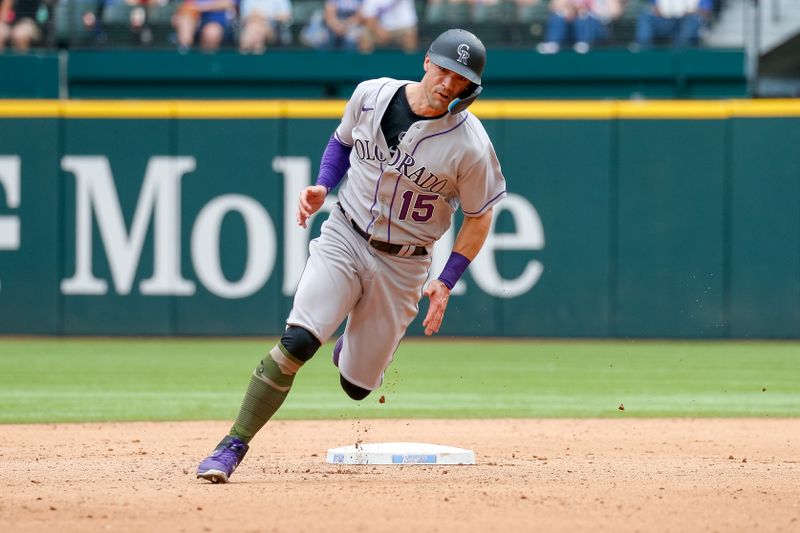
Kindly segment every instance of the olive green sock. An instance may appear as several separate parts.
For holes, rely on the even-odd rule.
[[[230,431],[230,435],[238,437],[247,444],[275,413],[280,407],[287,396],[293,382],[295,375],[303,363],[289,354],[282,344],[278,343],[260,363],[252,375],[238,415]]]

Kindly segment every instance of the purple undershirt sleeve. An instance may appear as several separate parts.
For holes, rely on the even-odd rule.
[[[315,184],[325,186],[329,192],[333,189],[340,183],[350,166],[349,157],[352,148],[342,144],[332,135],[326,147],[322,156],[319,173]]]

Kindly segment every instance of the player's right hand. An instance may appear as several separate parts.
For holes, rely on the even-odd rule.
[[[423,323],[425,330],[425,335],[429,336],[439,331],[449,301],[450,291],[439,279],[430,282],[424,291],[424,295],[428,297],[430,302],[429,309]]]
[[[297,221],[301,227],[306,228],[308,219],[321,208],[323,204],[328,192],[326,187],[321,185],[312,185],[304,189],[300,194],[298,205]]]

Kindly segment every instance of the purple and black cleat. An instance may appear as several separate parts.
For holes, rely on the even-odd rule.
[[[236,437],[228,435],[222,440],[211,454],[200,463],[197,470],[197,477],[205,479],[214,483],[227,483],[230,477],[245,456],[249,448],[248,444]]]
[[[332,358],[334,366],[338,368],[340,353],[342,349],[343,345],[343,336],[340,336],[337,340],[333,349],[333,354]]]

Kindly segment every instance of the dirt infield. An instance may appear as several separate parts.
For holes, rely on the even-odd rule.
[[[194,468],[228,429],[228,423],[214,422],[0,426],[0,457],[3,491],[0,513],[4,531],[88,532],[93,531],[254,531],[474,532],[501,531],[800,531],[800,419],[622,419],[614,420],[401,420],[272,422],[253,442],[249,454],[228,485],[214,485],[195,479]],[[410,441],[452,445],[476,450],[477,466],[335,466],[324,463],[327,448],[365,442]]]

